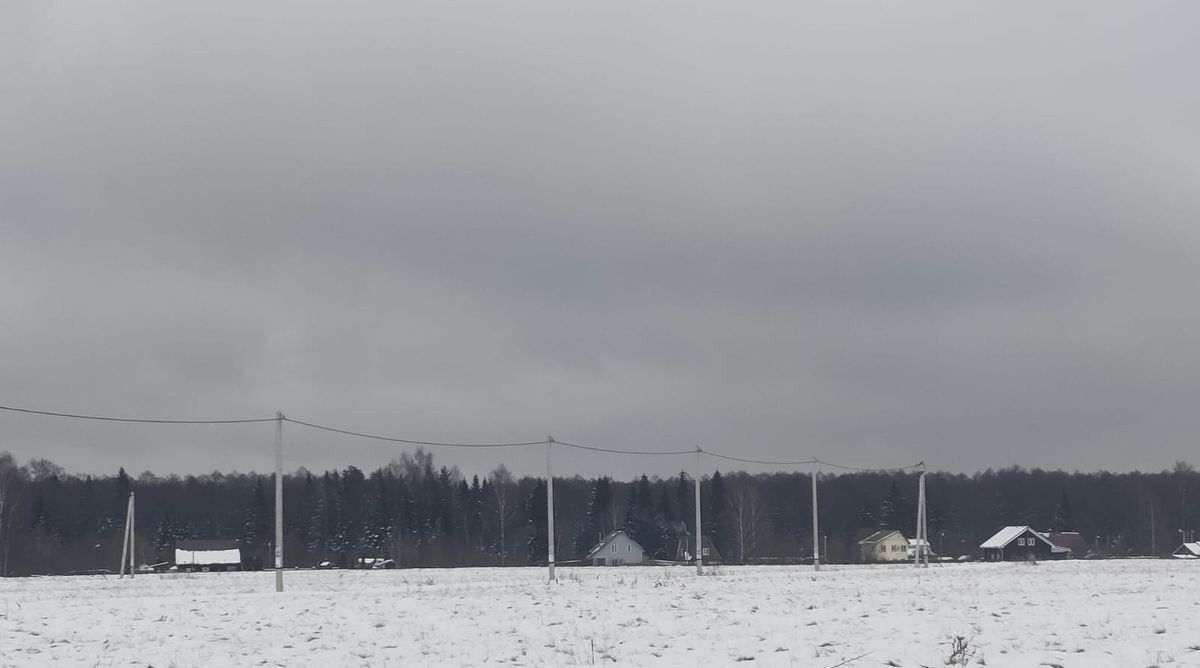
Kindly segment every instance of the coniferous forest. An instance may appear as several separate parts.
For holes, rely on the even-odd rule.
[[[318,473],[302,470],[284,476],[285,565],[303,567],[319,565],[352,566],[362,557],[391,558],[401,567],[524,566],[546,562],[546,517],[545,478],[514,476],[505,469],[466,473],[437,464],[431,454],[419,449],[369,473],[354,467]],[[267,565],[273,536],[274,476],[237,472],[161,477],[148,472],[132,475],[121,469],[108,476],[75,476],[43,458],[20,464],[9,453],[0,453],[0,572],[9,575],[96,572],[118,566],[128,493],[136,492],[136,541],[138,563],[170,561],[176,542],[193,538],[236,539],[246,554],[259,554],[246,567]],[[1200,473],[1182,461],[1158,473],[1072,473],[1015,467],[966,475],[938,472],[927,475],[929,533],[934,551],[945,556],[976,555],[978,544],[1006,524],[1028,524],[1039,530],[1080,531],[1095,556],[1164,555],[1180,544],[1181,532],[1200,525]],[[683,472],[668,478],[642,476],[634,480],[554,478],[556,551],[561,564],[581,559],[599,538],[616,528],[629,532],[654,558],[675,559],[680,536],[694,533],[693,479]],[[720,470],[701,480],[702,523],[724,563],[792,563],[812,554],[811,479],[808,473],[755,473]],[[889,527],[913,535],[917,481],[916,473],[859,472],[819,476],[819,530],[823,561],[854,562],[859,538],[870,530]]]

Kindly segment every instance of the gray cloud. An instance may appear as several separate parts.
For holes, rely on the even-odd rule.
[[[1200,399],[1192,287],[1200,281],[1200,145],[1193,8],[1040,7],[1036,17],[1009,7],[724,6],[677,3],[553,7],[532,3],[258,3],[132,3],[106,8],[53,2],[14,4],[0,14],[0,351],[1,403],[103,413],[180,416],[261,416],[280,409],[305,419],[433,440],[522,440],[554,435],[621,447],[707,447],[767,458],[822,456],[864,466],[926,461],[959,471],[1001,465],[1158,470],[1193,453],[1193,412]],[[172,429],[67,423],[0,414],[0,448],[88,471],[270,468],[271,426]],[[289,462],[315,467],[380,464],[397,449],[288,428]],[[571,453],[558,469],[585,473],[677,470],[691,461],[642,462]],[[518,471],[538,471],[541,452],[437,452],[438,459],[479,472],[503,460]]]

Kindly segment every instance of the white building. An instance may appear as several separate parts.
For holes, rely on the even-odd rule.
[[[865,563],[890,562],[900,562],[909,559],[909,541],[899,530],[880,530],[869,535],[859,541],[861,561]]]
[[[239,571],[243,562],[241,551],[237,541],[224,539],[200,540],[193,539],[179,542],[175,551],[175,567],[182,571]]]
[[[644,549],[623,531],[618,530],[611,533],[589,551],[586,560],[591,561],[593,565],[615,566],[644,563],[646,559]]]
[[[920,553],[923,558],[936,557],[931,548],[929,541],[925,539],[907,539],[907,547],[906,556],[909,560],[916,557],[918,541],[920,545]]]
[[[1200,558],[1200,542],[1185,542],[1178,547],[1172,554],[1172,557],[1184,559],[1195,559]]]

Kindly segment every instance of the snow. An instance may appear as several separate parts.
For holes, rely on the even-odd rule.
[[[986,541],[980,545],[980,549],[999,549],[1004,547],[1017,537],[1030,528],[1027,526],[1006,526]]]
[[[1200,557],[1200,542],[1193,542],[1189,543],[1183,543],[1173,556],[1177,558],[1185,558],[1187,559]]]
[[[1032,529],[1028,526],[1007,526],[980,545],[980,549],[1000,549],[1005,547],[1016,538],[1023,534],[1027,530],[1044,542],[1048,544],[1051,549],[1051,553],[1058,554],[1066,554],[1070,552],[1069,548],[1062,547],[1052,542],[1043,534]]]
[[[1195,561],[1166,559],[970,564],[824,567],[819,573],[802,566],[717,567],[714,574],[699,577],[687,567],[559,568],[559,582],[547,584],[545,568],[304,571],[286,573],[287,592],[275,594],[273,572],[155,574],[122,580],[109,576],[0,578],[0,665],[111,666],[342,666],[566,666],[611,664],[633,666],[721,666],[750,661],[757,666],[913,667],[947,665],[955,638],[962,637],[971,665],[996,668],[1059,665],[1065,667],[1200,666],[1200,639],[1196,619],[1200,569]]]
[[[240,550],[236,549],[216,550],[191,550],[175,549],[175,565],[218,565],[241,564]]]

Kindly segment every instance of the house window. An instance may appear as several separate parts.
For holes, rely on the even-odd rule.
[[[881,552],[886,552],[887,550],[887,546],[885,545],[879,545],[878,547],[878,551]]]
[[[616,550],[616,546],[615,545],[611,545],[610,547],[610,551],[613,552],[617,551]]]
[[[631,545],[629,544],[627,544],[627,552],[631,552]]]
[[[1026,545],[1026,539],[1023,537],[1017,539],[1017,545],[1022,546]]]

